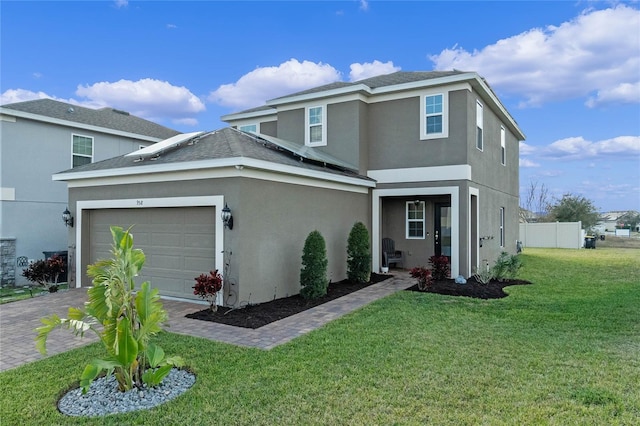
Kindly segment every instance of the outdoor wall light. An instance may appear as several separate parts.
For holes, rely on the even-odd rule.
[[[63,222],[64,222],[67,227],[73,227],[74,225],[74,219],[72,216],[70,211],[66,208],[62,215]]]
[[[221,218],[223,222],[224,226],[231,230],[232,228],[233,230],[233,218],[231,214],[231,211],[227,204],[228,203],[225,203],[225,207],[222,209],[221,214]]]

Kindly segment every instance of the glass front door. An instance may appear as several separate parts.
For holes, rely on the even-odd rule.
[[[435,254],[437,256],[446,256],[451,260],[451,206],[448,204],[435,204],[435,217],[434,221],[435,227],[434,232]]]

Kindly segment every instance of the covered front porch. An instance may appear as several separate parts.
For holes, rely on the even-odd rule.
[[[395,265],[407,269],[419,266],[429,267],[429,258],[435,254],[449,257],[451,276],[455,277],[461,274],[467,277],[472,274],[478,263],[478,191],[473,188],[462,188],[458,186],[441,187],[392,188],[372,190],[372,237],[373,271],[379,271],[384,264],[382,245],[382,238],[391,238],[395,244],[395,249],[403,252],[403,263]]]

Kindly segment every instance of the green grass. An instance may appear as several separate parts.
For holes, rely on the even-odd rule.
[[[6,287],[0,288],[0,304],[3,304],[38,296],[44,295],[50,293],[47,289],[43,287],[33,286],[19,286],[17,287]],[[60,290],[67,289],[67,283],[63,283],[58,285]]]
[[[183,425],[213,424],[256,425],[342,424],[532,425],[640,425],[640,251],[625,249],[568,250],[527,248],[522,256],[525,265],[520,275],[535,285],[508,287],[509,298],[487,301],[404,291],[372,304],[303,337],[269,351],[243,348],[164,332],[159,340],[168,354],[181,353],[198,376],[194,387],[178,399],[149,411],[91,419],[70,419],[55,411],[56,398],[76,380],[88,358],[102,354],[97,344],[39,361],[0,374],[0,424],[108,424]]]

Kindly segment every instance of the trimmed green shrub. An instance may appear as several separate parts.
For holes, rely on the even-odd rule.
[[[314,299],[326,295],[328,286],[328,282],[326,276],[326,272],[328,264],[325,241],[319,231],[315,230],[309,234],[305,242],[302,258],[302,266],[300,274],[300,283],[302,287],[300,294],[307,299]]]
[[[369,281],[371,273],[371,257],[369,239],[369,233],[365,225],[361,222],[358,222],[353,225],[348,238],[347,255],[347,276],[349,280],[354,282],[365,283]]]
[[[522,266],[521,259],[516,255],[510,255],[503,250],[492,268],[492,276],[499,281],[502,281],[506,279],[511,279],[515,278],[519,270]]]

